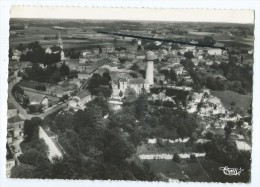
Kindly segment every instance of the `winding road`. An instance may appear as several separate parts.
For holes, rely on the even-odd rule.
[[[16,101],[11,92],[15,84],[19,82],[22,79],[18,77],[10,82],[9,81],[8,94],[8,100],[9,102],[14,104],[17,109],[18,109],[20,117],[24,119],[31,119],[33,117],[38,117],[42,119],[43,119],[48,115],[60,109],[65,107],[69,103],[63,103],[51,108],[43,113],[35,115],[31,114],[28,114],[26,110],[23,108],[22,108],[20,104]]]

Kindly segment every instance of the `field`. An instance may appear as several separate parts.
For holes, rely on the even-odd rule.
[[[61,31],[49,27],[39,26],[38,27],[35,26],[24,29],[25,30],[15,31],[18,33],[22,33],[24,34],[15,36],[11,35],[9,40],[11,48],[12,47],[16,47],[20,44],[24,44],[24,45],[38,40],[42,47],[46,48],[50,46],[57,45],[57,39],[44,40],[44,37],[55,37],[60,31],[62,37],[66,36],[67,37],[81,37],[86,39],[70,39],[62,38],[63,42],[63,48],[65,49],[69,49],[73,48],[77,50],[85,49],[99,46],[100,45],[105,45],[110,44],[113,42],[114,38],[106,35],[100,34],[94,33],[96,32],[91,33],[87,33],[87,32],[81,29],[75,29],[71,30],[67,29]]]
[[[224,91],[211,91],[214,95],[220,98],[223,104],[226,108],[229,108],[231,102],[235,102],[237,107],[238,107],[242,108],[246,110],[251,106],[252,102],[252,95],[242,95],[232,91],[226,90]]]

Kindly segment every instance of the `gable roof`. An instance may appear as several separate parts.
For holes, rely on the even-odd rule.
[[[143,78],[133,78],[128,80],[128,84],[142,84],[147,83],[148,85],[148,81]]]
[[[15,116],[11,118],[8,119],[8,122],[11,123],[15,123],[24,121],[21,117],[17,115],[18,116]]]
[[[83,91],[81,91],[77,96],[81,99],[87,96],[91,95],[91,93],[89,91],[85,90]]]

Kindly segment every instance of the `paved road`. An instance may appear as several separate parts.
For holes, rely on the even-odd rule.
[[[15,106],[19,111],[19,115],[24,119],[31,119],[33,117],[38,117],[42,119],[43,119],[48,115],[58,110],[67,106],[68,102],[58,105],[50,109],[43,113],[36,115],[28,114],[26,110],[23,108],[21,106],[15,99],[12,94],[11,91],[14,85],[20,81],[19,79],[16,79],[9,83],[8,94],[8,98],[9,102],[13,103]]]

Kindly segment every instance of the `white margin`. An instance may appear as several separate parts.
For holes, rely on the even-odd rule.
[[[252,164],[252,174],[251,183],[247,184],[230,184],[226,183],[224,187],[245,186],[256,187],[260,186],[260,134],[260,83],[260,60],[259,56],[260,50],[259,42],[260,24],[260,1],[256,0],[200,0],[173,0],[169,1],[161,0],[156,1],[138,0],[125,1],[95,0],[88,1],[78,0],[47,0],[43,1],[23,0],[0,0],[0,71],[0,149],[0,187],[12,187],[17,186],[36,187],[49,187],[56,186],[68,187],[73,185],[78,187],[85,186],[99,186],[120,187],[123,185],[127,187],[132,186],[153,187],[158,186],[162,187],[167,186],[191,186],[195,187],[216,186],[222,186],[222,183],[171,183],[155,182],[151,183],[145,182],[132,182],[92,181],[87,181],[51,180],[33,180],[5,179],[5,156],[6,150],[5,146],[6,138],[7,104],[7,94],[8,58],[9,40],[9,10],[12,5],[24,5],[71,6],[106,7],[125,7],[142,8],[146,7],[153,8],[200,8],[223,9],[255,9],[255,29],[254,78],[253,109],[253,141]]]

